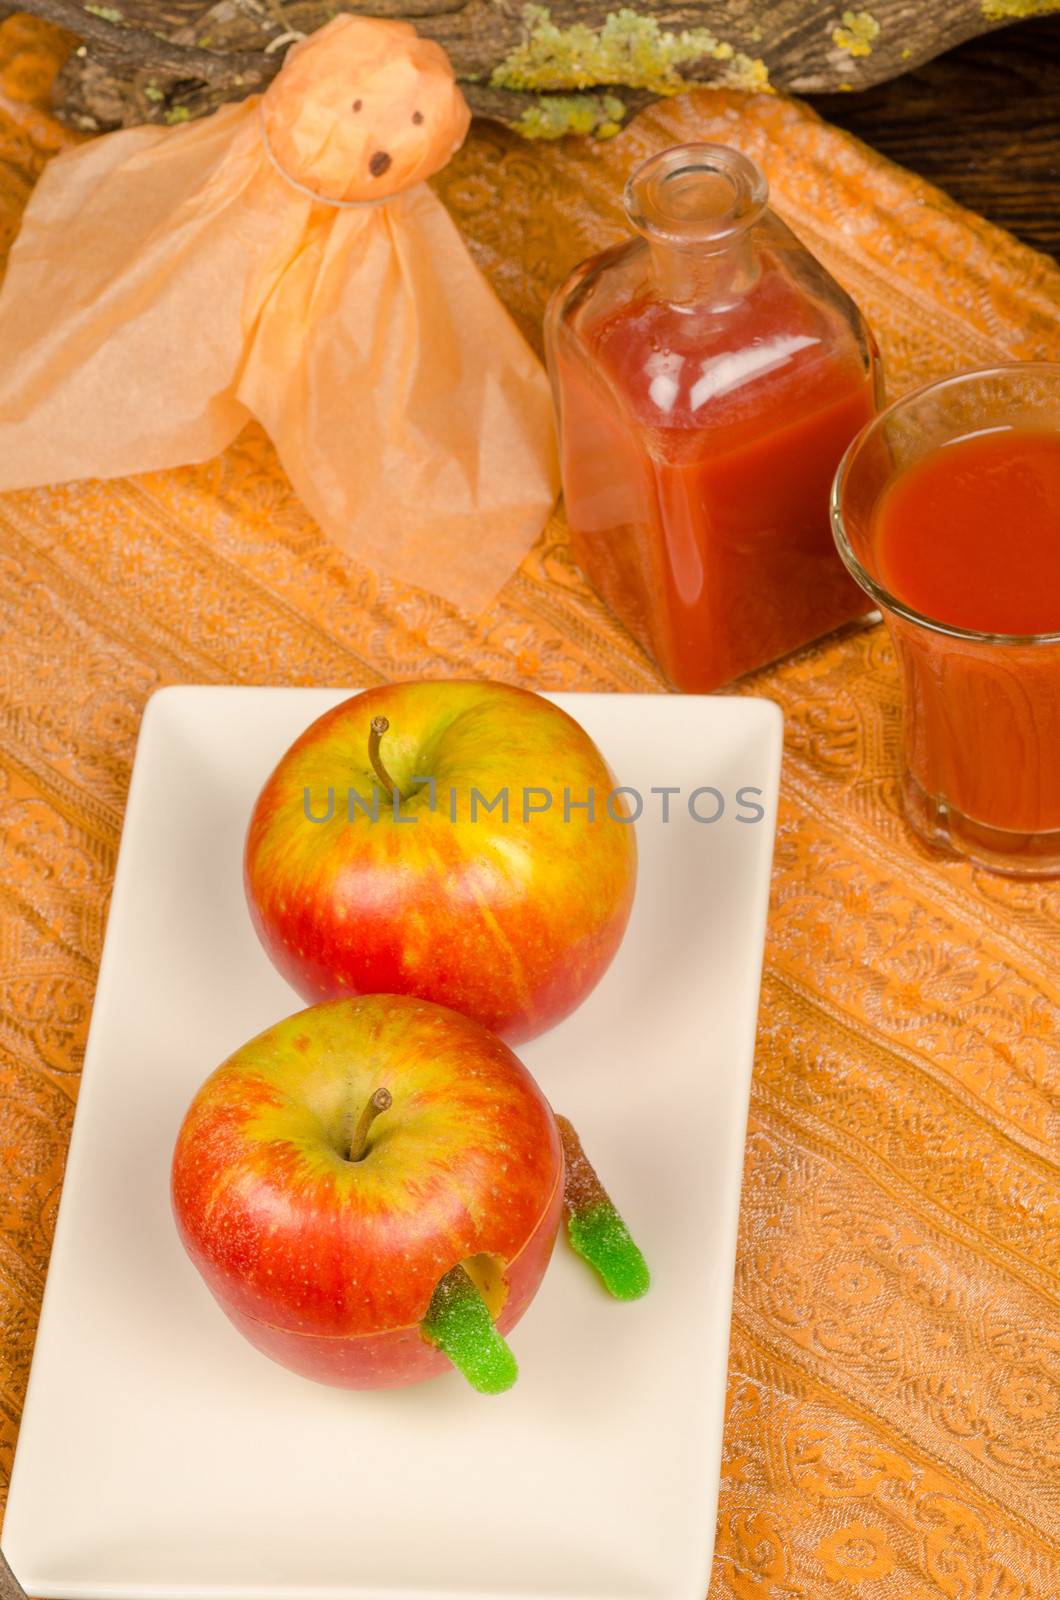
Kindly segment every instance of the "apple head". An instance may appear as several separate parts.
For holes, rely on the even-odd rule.
[[[571,1012],[602,977],[620,944],[631,910],[636,874],[635,831],[605,760],[577,721],[532,692],[492,682],[403,682],[365,691],[320,717],[288,750],[264,786],[253,811],[245,849],[245,881],[254,927],[277,967],[308,1002],[348,994],[406,993],[460,1010],[512,1042],[530,1038]]]
[[[451,1369],[451,1362],[482,1361],[479,1388],[503,1388],[515,1374],[500,1336],[526,1311],[548,1264],[563,1208],[563,1154],[555,1118],[533,1078],[504,1043],[475,1022],[444,1008],[405,996],[378,995],[320,1003],[279,1023],[237,1050],[198,1090],[178,1135],[172,1170],[172,1196],[178,1230],[189,1255],[229,1318],[257,1348],[293,1370],[323,1382],[353,1388],[402,1386]]]

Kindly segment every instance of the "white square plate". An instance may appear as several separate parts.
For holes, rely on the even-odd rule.
[[[198,1083],[236,1046],[301,1004],[260,950],[245,910],[240,862],[245,826],[258,788],[292,738],[349,690],[170,688],[152,698],[142,727],[65,1184],[4,1530],[4,1550],[30,1595],[67,1600],[209,1600],[213,1597],[373,1600],[701,1600],[707,1585],[716,1511],[735,1242],[780,761],[781,716],[772,703],[746,698],[592,695],[555,697],[589,730],[622,782],[644,795],[637,899],[626,939],[607,977],[574,1016],[520,1051],[558,1110],[570,1115],[653,1269],[653,1290],[635,1305],[613,1303],[561,1241],[538,1296],[510,1339],[521,1365],[516,1388],[497,1398],[476,1397],[456,1374],[402,1391],[356,1393],[319,1387],[276,1366],[241,1341],[186,1260],[171,1221],[168,1187],[172,1142]],[[713,823],[692,820],[687,798],[706,785],[725,797],[725,813]],[[761,790],[762,821],[738,821],[740,788]],[[664,824],[659,786],[680,787]],[[695,808],[709,818],[718,800],[701,794]]]

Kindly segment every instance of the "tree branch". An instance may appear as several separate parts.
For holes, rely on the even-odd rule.
[[[934,0],[927,7],[910,0],[862,0],[870,9],[846,9],[845,0],[552,0],[529,6],[522,0],[107,0],[88,9],[76,0],[18,0],[17,8],[58,23],[85,42],[57,79],[57,111],[62,120],[87,130],[196,118],[261,88],[279,71],[285,51],[267,47],[287,34],[310,34],[340,10],[414,22],[420,32],[444,47],[473,110],[542,138],[569,132],[612,133],[639,106],[697,83],[776,88],[808,93],[867,87],[903,73],[963,40],[1009,21],[1005,0]],[[1056,0],[1019,0],[1042,10],[1055,9]],[[13,6],[0,0],[0,15]]]
[[[87,43],[95,44],[107,55],[126,61],[146,64],[161,71],[221,84],[243,77],[256,84],[274,77],[282,62],[266,55],[260,50],[222,53],[196,46],[176,42],[151,30],[116,22],[100,14],[107,6],[88,10],[74,0],[23,0],[14,10],[21,10],[58,25]]]

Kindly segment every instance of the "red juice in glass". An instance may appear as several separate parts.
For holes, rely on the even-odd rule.
[[[878,366],[870,336],[852,303],[764,206],[765,182],[750,162],[723,147],[690,145],[656,157],[635,174],[626,198],[631,217],[645,236],[579,267],[553,300],[547,321],[547,344],[558,408],[565,497],[575,559],[604,598],[680,689],[707,691],[790,651],[871,608],[837,559],[828,526],[828,488],[845,447],[875,410]]]
[[[1001,871],[1036,876],[1060,872],[1060,367],[1029,363],[949,379],[890,407],[854,446],[837,479],[834,509],[837,542],[849,567],[884,609],[904,684],[904,799],[909,820],[919,833]]]

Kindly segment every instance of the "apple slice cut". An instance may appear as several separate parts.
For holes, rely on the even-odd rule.
[[[631,1300],[644,1296],[650,1285],[650,1273],[644,1258],[586,1155],[576,1130],[567,1118],[557,1115],[555,1120],[561,1137],[565,1163],[564,1204],[570,1245],[598,1274],[607,1290],[618,1300]]]
[[[457,1264],[439,1280],[421,1327],[424,1337],[446,1355],[478,1393],[493,1394],[504,1392],[516,1382],[518,1368],[512,1351],[495,1327],[490,1310],[482,1294],[463,1265]]]

